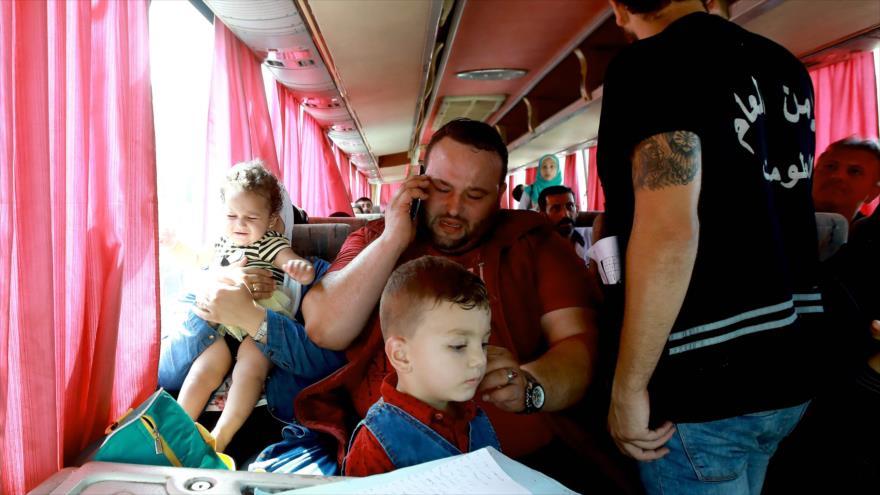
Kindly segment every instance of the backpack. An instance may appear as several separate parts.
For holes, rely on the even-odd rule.
[[[234,462],[229,456],[215,451],[213,447],[213,439],[204,427],[194,422],[171,395],[161,388],[137,407],[129,411],[105,430],[106,436],[100,440],[84,461],[100,461],[162,466],[235,470]]]

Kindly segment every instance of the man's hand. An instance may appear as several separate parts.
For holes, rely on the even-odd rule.
[[[510,412],[522,412],[525,408],[525,395],[526,381],[520,370],[519,364],[510,352],[506,348],[495,346],[487,346],[487,363],[485,375],[476,393],[481,394],[483,401],[491,403],[500,409]]]
[[[615,390],[612,394],[612,399],[608,418],[609,430],[612,437],[621,452],[639,461],[651,461],[661,458],[669,453],[669,449],[664,446],[674,433],[675,427],[671,422],[667,422],[654,431],[648,428],[650,412],[649,397],[647,390],[633,393],[629,392],[619,392]]]
[[[216,267],[209,270],[205,277],[205,281],[203,285],[203,291],[209,291],[219,283],[236,286],[244,285],[251,294],[254,301],[270,297],[275,289],[275,281],[270,271],[264,269],[246,266],[247,260],[243,257],[242,259],[225,267]]]
[[[198,316],[206,321],[244,328],[250,333],[255,333],[265,315],[265,310],[255,302],[249,290],[242,284],[236,285],[218,284],[206,290],[201,296],[197,297],[193,307],[193,312]]]
[[[430,186],[430,179],[422,174],[412,177],[405,182],[391,200],[386,209],[385,216],[385,229],[382,236],[393,240],[401,252],[411,243],[415,236],[415,222],[410,215],[410,209],[414,200],[419,199],[424,200],[428,198],[428,190]]]

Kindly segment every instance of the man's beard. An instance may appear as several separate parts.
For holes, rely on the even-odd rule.
[[[562,236],[566,237],[570,236],[573,231],[574,227],[573,221],[570,218],[566,217],[557,222],[556,229]]]
[[[458,216],[440,215],[431,219],[427,219],[427,211],[421,219],[426,228],[431,238],[432,244],[439,250],[448,253],[455,253],[464,251],[469,248],[479,240],[485,233],[489,224],[494,216],[494,212],[480,222],[471,225],[465,220]],[[434,226],[443,219],[449,219],[461,224],[462,235],[454,239],[437,232],[440,228]]]

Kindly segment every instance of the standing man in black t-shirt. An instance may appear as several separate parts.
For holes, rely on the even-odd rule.
[[[620,346],[612,392],[608,426],[621,451],[639,460],[643,483],[650,493],[688,493],[760,493],[767,464],[779,441],[796,426],[812,393],[814,321],[824,310],[817,284],[817,255],[815,217],[810,193],[815,141],[812,82],[802,64],[784,48],[707,12],[700,0],[611,0],[617,23],[639,39],[611,63],[605,79],[598,151],[598,169],[606,195],[606,224],[610,235],[616,235],[623,257],[624,289],[617,308],[622,316]]]

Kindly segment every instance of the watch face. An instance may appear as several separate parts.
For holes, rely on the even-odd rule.
[[[531,399],[532,404],[535,409],[540,409],[544,406],[545,396],[544,391],[542,386],[537,385],[532,388],[531,395]]]

